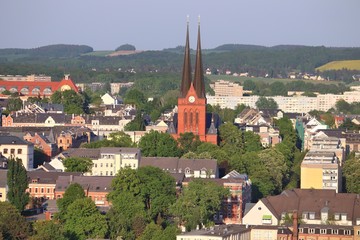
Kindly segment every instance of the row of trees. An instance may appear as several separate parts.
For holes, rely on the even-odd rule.
[[[63,198],[56,200],[59,211],[51,221],[37,222],[30,224],[24,220],[17,209],[10,203],[0,203],[0,237],[7,239],[86,239],[105,238],[138,239],[142,240],[155,239],[163,240],[174,239],[179,231],[178,224],[184,226],[189,230],[194,229],[198,226],[209,226],[213,224],[213,216],[220,208],[222,199],[229,194],[228,190],[212,182],[201,180],[192,181],[181,193],[176,194],[175,179],[161,169],[149,166],[140,168],[136,170],[126,168],[119,171],[112,182],[111,190],[107,197],[113,207],[106,213],[100,212],[93,201],[85,195],[82,186],[76,183],[71,184],[66,190]]]

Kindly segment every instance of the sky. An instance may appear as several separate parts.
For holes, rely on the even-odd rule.
[[[92,47],[96,50],[112,50],[124,44],[130,44],[135,46],[137,50],[160,50],[184,45],[187,19],[189,14],[190,47],[195,48],[197,35],[198,17],[200,15],[202,49],[214,48],[224,44],[246,44],[268,46],[288,44],[293,45],[339,47],[360,47],[360,0],[205,0],[63,0],[59,1],[51,0],[0,0],[0,48],[33,48],[55,44],[68,44],[87,45]]]

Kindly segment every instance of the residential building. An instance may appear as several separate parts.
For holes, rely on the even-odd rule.
[[[44,201],[47,199],[56,199],[55,192],[55,188],[57,179],[61,176],[80,176],[81,174],[82,173],[74,172],[49,172],[45,171],[40,168],[40,169],[33,171],[29,171],[27,172],[28,180],[28,186],[29,184],[27,191],[31,197],[43,200]]]
[[[3,169],[0,169],[0,202],[3,202],[7,200],[7,194],[8,190],[7,183],[7,170]]]
[[[186,132],[191,132],[198,136],[201,141],[217,144],[218,140],[218,133],[217,129],[220,124],[219,119],[212,115],[206,113],[206,107],[207,101],[205,93],[205,86],[203,72],[200,36],[200,26],[198,29],[198,40],[196,54],[196,60],[194,77],[192,81],[192,76],[190,60],[189,31],[188,25],[187,27],[187,28],[183,72],[180,91],[180,96],[178,99],[178,111],[171,124],[168,131],[175,139],[179,139],[180,135]]]
[[[85,174],[87,175],[98,176],[114,176],[122,168],[129,167],[133,169],[138,169],[141,158],[141,153],[140,149],[136,148],[129,148],[107,147],[103,147],[101,148],[94,149],[76,148],[78,149],[73,148],[63,152],[59,154],[56,158],[60,159],[64,159],[70,157],[86,157],[92,159],[93,165],[91,172]],[[60,167],[55,167],[56,168],[62,168]]]
[[[107,199],[107,195],[111,190],[111,183],[114,177],[112,176],[79,176],[72,175],[68,176],[59,176],[56,182],[55,193],[56,191],[56,199],[62,198],[66,190],[70,184],[77,183],[82,186],[84,190],[85,196],[91,198],[98,207],[109,207],[109,203]]]
[[[251,239],[251,235],[250,233],[251,229],[247,226],[243,225],[219,225],[213,227],[190,231],[191,232],[183,232],[179,234],[176,236],[176,240],[228,240],[232,239],[241,240],[249,240]]]
[[[120,98],[111,96],[109,93],[105,93],[101,98],[103,102],[104,105],[117,105],[122,104],[122,100]]]
[[[224,80],[219,80],[212,83],[211,82],[210,87],[214,90],[215,94],[215,96],[243,96],[243,86],[237,83]]]
[[[33,135],[29,132],[24,135],[23,139],[33,144],[34,144],[35,147],[43,151],[46,156],[46,161],[50,161],[51,157],[55,156],[57,154],[58,150],[58,148],[54,140],[53,134],[50,135],[53,137],[49,137],[44,134],[33,133],[35,134]]]
[[[310,150],[305,156],[301,164],[301,173],[300,182],[301,189],[311,189],[309,188],[318,189],[332,189],[338,192],[342,192],[342,173],[338,157],[331,151],[322,151]]]
[[[216,159],[185,159],[174,157],[142,157],[140,163],[140,167],[148,166],[152,166],[157,167],[161,169],[170,173],[184,173],[186,178],[218,178],[218,167]]]
[[[14,136],[8,136],[0,135],[0,153],[5,157],[9,159],[10,157],[17,158],[21,159],[24,166],[26,170],[29,170],[33,169],[34,165],[34,146],[33,144],[23,140],[21,138]]]
[[[349,226],[360,225],[360,209],[359,198],[357,194],[345,193],[338,193],[334,190],[302,189],[292,189],[290,190],[286,190],[276,196],[270,196],[260,199],[256,204],[252,205],[247,210],[243,219],[243,224],[256,225],[279,225],[285,223],[287,216],[292,216],[293,212],[296,211],[303,224],[327,224],[330,220],[332,225],[345,226]]]

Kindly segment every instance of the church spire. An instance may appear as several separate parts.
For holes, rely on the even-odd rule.
[[[188,16],[187,22],[187,26],[186,41],[184,58],[183,69],[182,79],[181,86],[181,96],[184,97],[185,97],[190,87],[191,83],[191,68],[190,55],[189,36],[189,18]]]
[[[200,17],[199,15],[198,26],[198,38],[196,55],[195,70],[194,79],[193,84],[198,97],[201,98],[205,98],[205,89],[203,71],[202,58],[201,49],[200,30]]]

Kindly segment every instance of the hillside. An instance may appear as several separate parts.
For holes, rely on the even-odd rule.
[[[58,44],[32,49],[0,49],[0,74],[38,74],[45,73],[57,77],[65,72],[75,73],[82,79],[87,79],[96,73],[88,73],[95,68],[98,72],[105,71],[134,71],[138,73],[160,72],[165,73],[178,73],[182,71],[184,47],[180,46],[159,51],[136,51],[136,54],[117,54],[113,51],[94,51],[91,47],[83,45],[68,45]],[[331,48],[320,46],[283,45],[268,47],[254,45],[234,44],[225,44],[212,49],[202,49],[204,70],[208,68],[215,73],[224,73],[228,70],[239,73],[248,72],[250,76],[261,77],[267,76],[271,78],[287,78],[290,73],[308,73],[316,74],[317,68],[333,61],[360,60],[360,48]],[[326,72],[322,72],[323,78],[348,82],[353,81],[351,77],[355,74],[359,74],[359,68],[347,68],[358,70],[345,71],[340,68],[339,72],[325,68]],[[195,50],[191,50],[192,64],[195,60]]]
[[[342,61],[333,61],[326,64],[315,69],[318,71],[322,71],[337,70],[347,69],[350,70],[356,70],[360,71],[360,60],[346,60]]]

